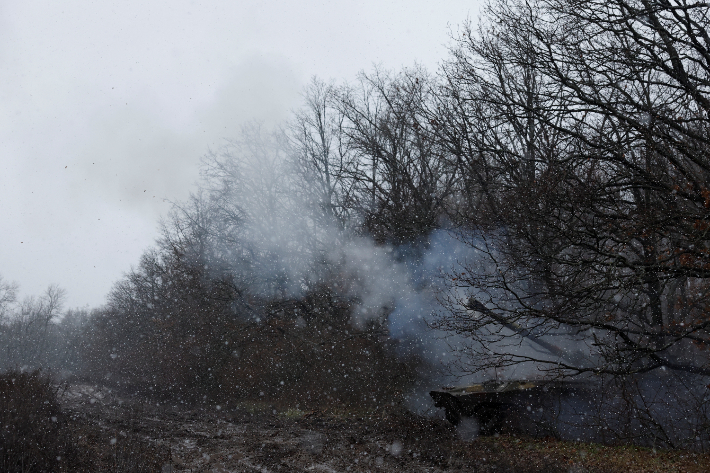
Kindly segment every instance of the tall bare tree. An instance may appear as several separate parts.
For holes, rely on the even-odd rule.
[[[336,89],[332,84],[326,84],[315,77],[304,91],[304,106],[295,113],[288,130],[293,155],[292,162],[298,180],[297,191],[306,205],[305,211],[309,206],[316,224],[322,226],[343,229],[353,223],[350,208],[353,184],[348,173],[352,165],[352,157],[342,135],[343,117],[338,108]]]
[[[365,228],[376,240],[398,244],[416,242],[441,226],[458,177],[456,161],[450,162],[448,154],[434,137],[435,82],[423,69],[417,68],[393,75],[377,70],[371,75],[361,75],[356,86],[344,88],[340,93],[339,107],[344,118],[342,132],[351,151],[356,155],[355,164],[350,171],[357,192],[353,205],[362,216]]]
[[[482,253],[481,265],[471,264],[455,278],[450,308],[454,311],[442,320],[444,326],[471,334],[479,342],[474,349],[482,366],[533,361],[557,372],[626,374],[663,368],[710,375],[708,348],[710,341],[708,239],[709,180],[708,87],[710,76],[707,5],[682,1],[640,1],[585,2],[566,0],[527,2],[501,0],[489,7],[487,20],[476,34],[465,28],[444,75],[449,83],[447,101],[453,106],[441,120],[448,120],[450,146],[459,148],[471,171],[478,200],[465,221],[472,242]],[[495,340],[511,339],[511,331],[525,337],[552,340],[561,333],[581,344],[576,355],[546,350],[518,350],[509,346],[496,352]]]
[[[0,327],[2,338],[2,358],[0,358],[0,367],[7,368],[45,368],[54,367],[53,362],[56,354],[50,351],[56,348],[57,337],[56,328],[52,322],[60,316],[66,292],[57,285],[50,285],[41,296],[26,296],[19,304],[8,309],[4,322]],[[16,290],[18,286],[14,285],[6,291],[5,298],[8,303],[14,299],[14,295],[6,292]]]

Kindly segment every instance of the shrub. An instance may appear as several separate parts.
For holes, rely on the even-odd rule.
[[[0,472],[37,472],[65,470],[75,456],[70,433],[56,396],[56,388],[49,377],[37,371],[28,373],[12,370],[0,375]]]

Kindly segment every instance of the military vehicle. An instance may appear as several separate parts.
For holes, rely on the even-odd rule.
[[[518,431],[523,423],[533,425],[537,417],[542,418],[542,415],[535,415],[548,409],[562,398],[579,397],[589,392],[591,386],[587,383],[579,381],[563,380],[550,381],[546,380],[530,381],[526,380],[492,381],[460,387],[451,387],[430,391],[430,395],[434,401],[436,407],[445,409],[446,420],[457,426],[463,419],[469,418],[477,420],[480,435],[489,435],[502,430],[508,425]]]
[[[555,408],[555,403],[568,402],[574,398],[585,398],[594,391],[594,381],[562,380],[514,380],[502,381],[494,380],[467,386],[434,390],[429,393],[437,407],[444,408],[447,420],[456,426],[465,418],[475,419],[479,427],[479,433],[485,435],[499,431],[507,424],[516,429],[529,430],[546,421],[543,411]],[[538,334],[514,321],[509,320],[492,310],[471,296],[464,306],[475,320],[486,317],[528,341],[549,354],[549,358],[565,360],[567,365],[574,365],[585,357],[581,352],[564,350],[547,339],[544,334]]]

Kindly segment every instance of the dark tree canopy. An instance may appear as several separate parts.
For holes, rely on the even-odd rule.
[[[708,98],[710,80],[707,5],[683,2],[643,1],[586,2],[555,0],[535,2],[502,1],[492,4],[478,33],[465,28],[445,72],[449,106],[444,117],[456,131],[445,138],[453,149],[459,149],[470,170],[472,192],[481,194],[462,220],[477,238],[472,243],[487,253],[487,266],[471,266],[454,284],[475,290],[450,301],[453,314],[442,319],[443,326],[469,333],[483,343],[503,335],[494,328],[516,323],[540,336],[555,333],[575,335],[584,357],[519,354],[504,350],[495,358],[481,345],[480,359],[509,364],[527,360],[548,361],[550,368],[613,373],[641,372],[663,367],[710,375],[707,353],[708,334],[708,278],[710,242],[707,236],[710,180]],[[471,311],[465,298],[475,294],[491,311]]]

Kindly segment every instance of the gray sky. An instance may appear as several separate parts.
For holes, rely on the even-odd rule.
[[[37,294],[53,282],[68,290],[67,306],[101,305],[109,289],[155,240],[159,217],[167,212],[170,201],[184,199],[194,187],[199,159],[210,147],[218,147],[225,138],[233,137],[242,122],[252,119],[274,122],[284,118],[298,105],[300,89],[314,74],[324,79],[349,80],[376,63],[393,70],[417,62],[432,70],[445,58],[449,33],[468,17],[475,18],[481,0],[415,0],[338,2],[254,0],[198,2],[192,1],[65,1],[0,0],[0,216],[0,276],[19,282],[22,295]]]

